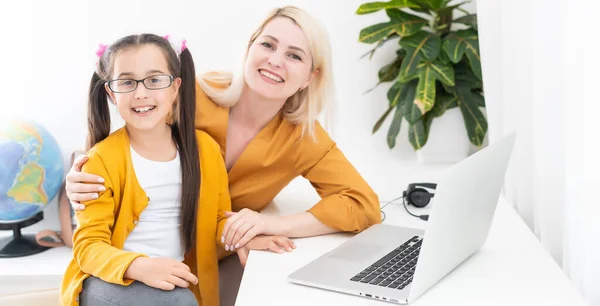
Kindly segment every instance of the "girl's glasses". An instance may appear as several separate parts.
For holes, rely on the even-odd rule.
[[[110,90],[115,93],[127,93],[136,90],[138,83],[143,83],[145,87],[149,90],[157,90],[167,88],[173,83],[173,76],[169,75],[153,75],[140,80],[130,79],[118,79],[112,80],[107,82]]]

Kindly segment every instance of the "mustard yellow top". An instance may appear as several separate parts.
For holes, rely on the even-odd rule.
[[[291,181],[300,175],[308,179],[322,199],[308,211],[324,224],[341,231],[359,232],[376,223],[382,222],[378,197],[338,148],[321,125],[317,122],[315,128],[316,142],[307,134],[302,137],[302,126],[293,124],[278,115],[264,127],[248,145],[229,171],[229,188],[233,210],[238,211],[244,208],[260,211],[269,204],[278,193]],[[225,156],[227,134],[229,115],[229,108],[221,107],[208,98],[198,83],[196,89],[197,99],[196,128],[205,131],[215,139],[221,148],[221,154]]]
[[[101,192],[98,199],[85,202],[86,210],[76,212],[78,227],[73,235],[73,257],[64,275],[60,290],[61,305],[79,305],[78,299],[84,280],[93,275],[107,282],[128,286],[134,281],[124,278],[124,273],[134,259],[145,255],[122,250],[125,240],[136,225],[139,217],[148,204],[148,198],[138,182],[133,167],[130,154],[130,144],[127,132],[123,127],[109,136],[89,151],[89,159],[82,168],[84,172],[95,174],[105,178],[106,192]],[[226,169],[218,144],[207,134],[201,131],[197,131],[200,161],[201,184],[195,248],[186,253],[184,262],[190,267],[192,273],[197,276],[199,281],[197,286],[191,285],[190,288],[201,306],[219,306],[218,281],[218,263],[217,252],[224,252],[224,246],[219,242],[226,219],[224,212],[231,210]]]

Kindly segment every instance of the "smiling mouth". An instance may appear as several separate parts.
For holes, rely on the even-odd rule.
[[[143,106],[145,107],[140,107],[132,108],[133,111],[137,113],[145,113],[150,111],[156,108],[156,106]]]
[[[278,83],[282,83],[285,81],[280,77],[278,76],[261,69],[259,69],[258,72],[263,76],[269,78],[269,79],[274,81]]]

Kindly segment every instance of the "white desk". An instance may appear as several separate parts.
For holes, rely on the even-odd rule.
[[[514,210],[501,199],[497,209],[487,242],[478,252],[449,274],[411,305],[419,306],[440,305],[480,306],[505,305],[549,306],[553,305],[578,306],[587,304],[552,258],[545,251],[537,239]],[[351,234],[335,234],[317,237],[296,239],[297,249],[292,252],[279,255],[274,253],[254,251],[250,253],[235,306],[272,305],[300,306],[335,305],[360,306],[367,305],[394,305],[386,302],[288,283],[286,279],[287,275],[326,252],[331,250],[351,237]],[[294,186],[277,197],[266,213],[276,214],[281,213],[288,214],[304,210],[318,199],[309,186]],[[387,206],[384,210],[387,216],[383,223],[410,227],[425,228],[428,222],[409,216],[399,202]]]
[[[545,251],[515,211],[502,201],[498,207],[488,240],[482,249],[442,280],[413,304],[418,306],[441,305],[479,306],[488,305],[542,305],[546,306],[559,305],[578,306],[587,304],[577,292],[559,267]],[[335,234],[319,237],[295,239],[298,248],[292,252],[281,255],[265,252],[251,252],[237,299],[236,306],[303,305],[346,305],[350,306],[375,305],[393,305],[384,302],[287,283],[286,277],[293,271],[350,238],[350,234]],[[64,247],[51,249],[37,255],[11,259],[0,259],[0,296],[4,295],[58,288],[64,271],[71,257],[71,249]],[[306,181],[298,179],[282,192],[264,212],[271,214],[288,214],[303,211],[318,200],[318,196]],[[400,204],[390,204],[385,209],[387,217],[384,223],[423,228],[427,223],[408,215]],[[388,200],[398,196],[409,181],[393,182],[398,188],[382,195],[381,200]],[[420,170],[413,175],[413,181],[434,181],[437,173]],[[10,235],[7,230],[0,235]]]
[[[25,257],[11,258],[0,258],[0,296],[24,293],[59,288],[62,276],[72,256],[72,252],[70,248],[64,247],[52,248],[41,253]],[[3,236],[12,235],[12,231],[0,232]],[[22,233],[31,233],[24,229]]]

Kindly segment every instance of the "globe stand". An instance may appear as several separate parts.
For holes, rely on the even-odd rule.
[[[0,238],[0,258],[9,258],[26,256],[40,253],[50,248],[41,246],[37,243],[33,234],[27,234],[25,235],[21,234],[21,228],[29,226],[43,220],[43,211],[40,212],[28,219],[14,223],[0,223],[0,230],[13,230],[13,237]]]

